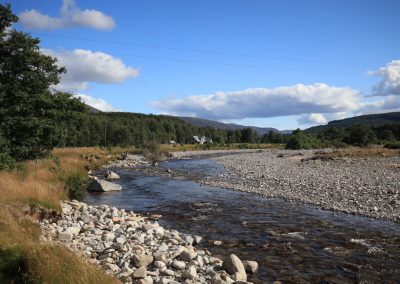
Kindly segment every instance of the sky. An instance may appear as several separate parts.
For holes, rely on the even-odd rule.
[[[14,28],[41,39],[41,51],[56,58],[68,70],[55,89],[73,93],[88,104],[101,110],[192,116],[227,122],[283,129],[305,128],[337,119],[364,114],[400,111],[400,1],[349,0],[278,0],[246,0],[159,1],[151,0],[136,1],[82,0],[0,0],[1,4],[10,3],[13,11],[20,18]]]

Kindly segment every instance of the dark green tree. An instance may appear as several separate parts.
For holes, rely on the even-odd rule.
[[[61,93],[52,94],[50,87],[55,85],[59,82],[59,78],[65,69],[56,65],[56,59],[41,53],[39,46],[40,41],[26,33],[19,32],[9,27],[19,19],[12,13],[10,5],[0,5],[0,130],[3,136],[9,143],[11,156],[18,160],[37,158],[43,156],[53,147],[65,144],[73,126],[76,114],[85,110],[84,105],[77,99],[72,99],[69,94]]]
[[[365,147],[375,142],[376,141],[376,137],[375,133],[371,129],[371,128],[361,125],[354,125],[346,129],[348,133],[348,136],[344,138],[344,142],[348,144],[354,145],[362,147]]]

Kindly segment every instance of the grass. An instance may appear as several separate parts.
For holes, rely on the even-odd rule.
[[[85,262],[82,258],[62,247],[39,242],[40,229],[37,219],[41,210],[48,209],[59,211],[59,200],[67,199],[67,195],[64,190],[64,183],[72,172],[79,172],[83,175],[87,175],[87,169],[93,169],[110,160],[115,159],[116,155],[132,149],[116,148],[112,150],[97,148],[66,148],[53,150],[52,157],[40,160],[24,162],[15,172],[0,172],[0,283],[120,283],[117,279],[107,275],[93,266]]]

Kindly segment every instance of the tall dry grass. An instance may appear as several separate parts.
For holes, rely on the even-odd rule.
[[[41,243],[39,239],[40,229],[35,212],[41,208],[47,208],[59,210],[59,200],[67,198],[64,188],[64,181],[71,172],[80,172],[85,173],[87,169],[95,168],[115,158],[117,154],[127,151],[129,149],[117,148],[110,150],[98,148],[64,148],[62,149],[55,149],[49,158],[36,161],[30,161],[23,164],[15,172],[0,172],[0,283],[32,282],[37,283],[120,283],[115,278],[106,275],[91,265],[84,262],[81,258],[62,247]]]

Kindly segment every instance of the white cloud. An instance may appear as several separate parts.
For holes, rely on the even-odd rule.
[[[119,111],[110,104],[103,99],[100,98],[98,99],[85,94],[81,94],[79,93],[74,96],[80,98],[84,103],[101,111],[106,112],[110,112]]]
[[[33,9],[28,11],[25,11],[19,14],[19,18],[24,26],[29,29],[42,29],[51,30],[68,27],[86,27],[103,30],[111,30],[116,26],[113,18],[99,11],[86,9],[81,11],[76,5],[74,0],[63,0],[63,4],[61,8],[61,17],[51,17]]]
[[[377,96],[400,95],[400,60],[393,60],[377,70],[372,72],[367,72],[371,76],[379,76],[383,77],[379,83],[373,87],[373,96]]]
[[[320,113],[313,113],[309,114],[305,114],[300,116],[298,120],[298,123],[301,124],[326,124],[328,121],[324,115]]]
[[[361,103],[361,107],[359,111],[358,110],[357,115],[371,114],[378,113],[382,113],[400,111],[400,96],[392,95],[390,95],[381,100],[370,102],[365,102]]]
[[[131,77],[135,77],[139,76],[139,70],[125,65],[121,60],[103,52],[94,52],[90,50],[76,49],[72,51],[56,51],[49,49],[42,49],[43,53],[58,58],[58,65],[66,67],[67,73],[62,75],[60,84],[56,88],[60,90],[73,92],[88,89],[88,82],[107,83],[120,83]]]
[[[200,117],[214,119],[230,119],[259,118],[320,113],[327,113],[351,112],[359,109],[359,91],[346,87],[333,87],[320,82],[312,85],[297,84],[292,86],[274,88],[274,89],[259,88],[249,89],[232,92],[219,92],[209,95],[200,95],[190,96],[180,99],[168,99],[152,102],[154,107],[172,114]],[[314,115],[314,120],[322,121],[322,116]]]

